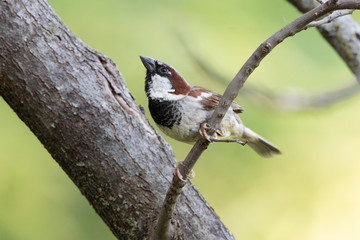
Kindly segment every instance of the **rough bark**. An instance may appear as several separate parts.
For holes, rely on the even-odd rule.
[[[124,80],[113,62],[87,46],[71,33],[56,15],[45,0],[0,0],[0,94],[31,130],[77,186],[118,239],[145,239],[149,238],[165,195],[171,181],[173,169],[176,164],[171,147],[165,141],[151,126],[127,89]],[[187,184],[179,199],[172,222],[172,239],[235,239],[192,184]]]

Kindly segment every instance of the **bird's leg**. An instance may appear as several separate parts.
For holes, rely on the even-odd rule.
[[[241,144],[243,146],[245,146],[248,142],[248,140],[247,140],[244,142],[241,141],[236,139],[222,139],[210,138],[210,141],[213,142],[223,142],[228,143],[235,142]]]
[[[179,161],[177,166],[174,170],[174,175],[175,175],[182,181],[186,182],[186,180],[184,180],[182,174],[180,172],[180,167],[183,163],[183,161]],[[188,176],[191,179],[195,177],[195,172],[192,170],[191,170]]]
[[[223,136],[224,132],[224,129],[217,129],[217,130],[214,135],[214,137],[210,137],[207,133],[207,129],[208,131],[210,128],[206,122],[202,122],[204,123],[201,123],[199,132],[207,141],[211,143],[214,142],[227,142],[225,143],[235,142],[240,144],[243,146],[247,144],[249,142],[247,141],[243,142],[239,140],[235,139],[216,139],[217,135]]]

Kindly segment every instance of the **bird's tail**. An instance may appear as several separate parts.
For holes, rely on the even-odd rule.
[[[256,152],[260,155],[264,157],[270,157],[274,155],[275,154],[281,154],[281,151],[275,146],[248,128],[245,128],[244,136],[243,134],[244,139],[248,141],[247,145],[248,145]]]

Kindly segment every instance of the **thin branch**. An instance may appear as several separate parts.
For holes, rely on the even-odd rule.
[[[276,46],[285,39],[290,36],[292,36],[299,32],[309,23],[335,10],[344,9],[356,9],[360,8],[360,1],[332,0],[306,13],[289,24],[280,30],[265,41],[258,48],[243,66],[232,81],[228,86],[224,94],[224,96],[221,100],[218,107],[216,108],[212,117],[208,123],[213,129],[217,129],[219,124],[226,112],[228,108],[238,94],[239,91],[249,76],[260,63],[263,58]]]
[[[181,175],[183,176],[183,180],[182,180],[176,176],[173,177],[172,182],[168,191],[165,197],[164,203],[160,211],[158,220],[156,228],[152,236],[151,240],[167,240],[169,237],[169,231],[168,231],[170,223],[171,218],[173,214],[174,208],[177,200],[181,192],[183,187],[185,186],[187,177],[190,172],[198,159],[204,150],[206,150],[209,144],[204,138],[200,138],[195,144],[181,165],[180,168]]]
[[[248,83],[247,88],[243,90],[242,95],[253,99],[256,101],[267,104],[272,107],[289,110],[303,110],[311,108],[316,108],[325,107],[330,105],[357,95],[360,91],[360,85],[357,83],[344,87],[312,96],[298,93],[306,93],[306,89],[296,89],[290,94],[281,94],[277,93],[257,87]],[[214,67],[213,67],[207,62],[192,51],[189,46],[180,34],[178,34],[178,38],[193,61],[196,66],[205,74],[210,78],[222,84],[228,84],[227,78]]]
[[[218,106],[211,117],[208,122],[210,129],[209,134],[212,135],[218,127],[228,109],[247,79],[251,74],[259,65],[263,58],[267,56],[271,50],[288,37],[292,36],[303,30],[306,25],[322,16],[335,10],[344,9],[360,9],[360,2],[352,0],[332,0],[306,13],[281,29],[261,44],[250,57],[242,67],[228,86]],[[160,213],[157,227],[152,239],[166,239],[170,219],[173,213],[176,201],[181,192],[181,190],[186,184],[174,176],[170,187],[166,195],[165,201]],[[208,146],[210,144],[204,138],[200,138],[195,144],[181,166],[180,167],[180,172],[185,179],[195,164],[197,160]]]
[[[322,108],[339,102],[359,94],[360,92],[360,85],[357,83],[353,83],[348,86],[338,89],[324,93],[313,96],[306,96],[291,94],[278,95],[276,98],[273,98],[271,103],[275,106],[282,109],[301,110],[318,108]]]
[[[244,146],[248,143],[247,141],[243,142],[239,140],[235,139],[220,139],[210,138],[211,143],[212,142],[216,142],[231,143],[237,143],[243,146]]]
[[[356,77],[359,84],[360,84],[360,54],[354,54],[360,52],[360,41],[357,40],[360,38],[360,27],[358,23],[350,16],[345,16],[340,18],[336,19],[332,22],[327,24],[318,26],[317,28],[320,33],[327,41],[336,51]],[[316,6],[313,0],[286,0],[290,3],[303,13],[308,12]]]
[[[355,10],[353,9],[351,10],[342,10],[336,11],[331,14],[328,16],[316,21],[314,21],[308,24],[305,28],[313,27],[317,27],[324,24],[332,22],[334,19],[347,15],[351,15]]]

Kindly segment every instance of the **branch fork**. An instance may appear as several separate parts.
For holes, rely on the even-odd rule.
[[[319,20],[314,21],[306,25],[304,29],[306,29],[312,27],[317,27],[324,24],[332,22],[335,19],[343,16],[350,15],[356,10],[353,9],[351,10],[341,10],[335,11],[329,15]]]

